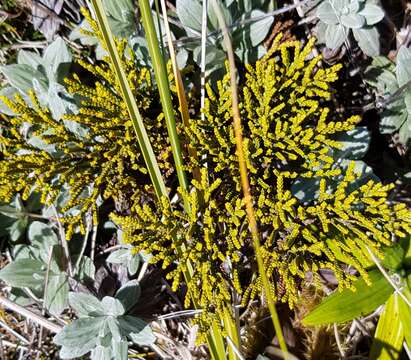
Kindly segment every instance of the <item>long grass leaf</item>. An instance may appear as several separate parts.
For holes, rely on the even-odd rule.
[[[395,360],[400,358],[400,355],[403,344],[404,336],[404,331],[400,319],[399,308],[398,304],[400,299],[398,293],[393,293],[385,305],[384,310],[380,316],[375,333],[374,338],[369,357],[370,360],[378,359],[381,360]]]
[[[179,102],[180,108],[179,108],[182,120],[185,127],[189,127],[189,113],[187,100],[183,83],[180,70],[179,70],[177,62],[176,55],[172,39],[171,32],[168,19],[167,10],[165,0],[161,0],[161,5],[164,22],[165,31],[168,45],[170,58],[172,65],[175,80]],[[201,182],[200,170],[196,166],[193,170],[193,176],[197,181]],[[188,144],[188,150],[189,154],[193,159],[197,160],[197,155],[194,149]]]
[[[101,0],[91,0],[93,5],[98,25],[101,32],[108,52],[117,77],[118,82],[132,122],[142,154],[144,159],[152,182],[158,199],[167,195],[167,191],[154,153],[140,113],[124,70],[121,65],[120,55],[118,53],[114,38],[110,29],[107,17]]]
[[[326,298],[311,312],[303,319],[303,325],[323,325],[335,323],[340,323],[350,321],[358,317],[369,314],[386,301],[394,291],[388,282],[378,270],[376,269],[369,272],[369,276],[372,283],[369,287],[364,279],[358,279],[353,285],[357,291],[354,292],[349,289],[345,289],[341,292],[336,292]]]
[[[153,18],[150,4],[148,0],[140,0],[139,3],[143,26],[145,31],[146,37],[155,75],[159,90],[161,101],[166,122],[176,170],[180,186],[186,191],[188,188],[188,183],[183,168],[183,161],[180,143],[177,132],[175,119],[170,90],[169,86],[168,77],[165,61],[161,53]],[[186,200],[184,199],[186,210],[189,210],[189,206]]]

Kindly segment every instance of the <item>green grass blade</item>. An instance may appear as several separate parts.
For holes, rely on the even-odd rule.
[[[91,0],[96,15],[96,19],[101,32],[117,77],[118,82],[121,89],[122,95],[124,100],[127,105],[128,111],[134,127],[139,145],[143,156],[152,182],[158,199],[164,196],[168,196],[166,188],[153,150],[140,113],[124,70],[121,65],[120,57],[112,34],[109,25],[101,0]]]
[[[401,323],[399,311],[399,302],[400,298],[398,294],[393,293],[385,305],[384,310],[381,314],[378,322],[374,338],[369,357],[370,360],[378,359],[381,360],[395,360],[400,358],[400,355],[403,344],[404,336],[404,331]]]
[[[411,344],[411,309],[405,302],[401,297],[398,298],[399,312],[399,316],[403,327],[405,340],[410,348]],[[409,289],[404,289],[404,294],[407,298],[411,300],[411,293]]]
[[[142,21],[145,32],[149,50],[157,83],[159,89],[160,97],[166,122],[177,174],[180,186],[186,191],[188,188],[188,183],[183,168],[183,161],[180,143],[177,132],[175,119],[170,90],[169,86],[168,77],[165,61],[163,56],[162,56],[153,19],[150,5],[148,0],[140,0],[139,4],[141,12]],[[185,206],[188,213],[189,211],[189,205],[185,200]]]
[[[369,314],[379,306],[385,303],[394,290],[381,273],[376,269],[369,272],[370,279],[373,283],[369,287],[363,279],[358,280],[353,284],[357,291],[353,292],[347,288],[341,292],[336,292],[326,298],[310,313],[303,319],[303,325],[323,325],[350,321],[357,317],[363,316]]]

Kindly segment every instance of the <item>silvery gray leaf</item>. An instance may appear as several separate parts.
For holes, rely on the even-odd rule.
[[[50,272],[48,279],[47,288],[44,299],[44,304],[46,308],[51,314],[56,315],[60,315],[61,312],[68,307],[68,301],[69,287],[67,275],[64,273],[57,274]]]
[[[358,44],[364,53],[369,56],[377,56],[380,51],[379,37],[378,30],[374,27],[366,27],[364,28],[353,29],[353,34],[355,39],[357,40]]]
[[[102,300],[101,303],[104,309],[106,315],[115,316],[120,316],[124,314],[125,313],[125,309],[122,303],[117,299],[109,296],[105,296]]]
[[[96,317],[105,315],[105,310],[100,301],[94,296],[89,294],[81,293],[69,292],[68,297],[69,303],[76,313],[77,316],[82,317]]]
[[[331,25],[335,25],[339,23],[339,19],[338,18],[335,10],[330,1],[326,0],[324,0],[318,7],[316,13],[317,16],[323,23]]]
[[[338,48],[343,44],[346,39],[348,35],[349,29],[345,28],[343,25],[339,24],[335,25],[327,25],[326,33],[325,34],[326,46],[332,49],[334,49]]]
[[[379,22],[384,18],[385,14],[383,10],[380,6],[366,3],[364,7],[359,13],[361,15],[365,17],[366,23],[368,25],[373,25]]]
[[[398,84],[400,87],[406,84],[410,81],[411,81],[411,50],[404,46],[401,46],[398,52],[396,60],[396,76]]]
[[[364,26],[365,22],[365,18],[359,14],[355,13],[351,13],[346,15],[342,14],[340,18],[341,24],[348,28],[354,29],[358,29]]]
[[[61,37],[57,37],[45,50],[43,56],[43,61],[47,74],[50,83],[57,82],[61,83],[67,75],[68,75],[72,60],[72,56],[70,51],[65,42]]]
[[[59,15],[61,11],[64,4],[64,0],[37,0],[32,2],[31,1],[32,11],[32,23],[35,30],[38,30],[43,33],[43,34],[48,41],[52,40],[54,36],[57,32],[62,24],[62,20],[56,15]]]

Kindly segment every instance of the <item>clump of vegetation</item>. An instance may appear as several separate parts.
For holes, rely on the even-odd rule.
[[[75,358],[90,354],[91,359],[125,359],[135,356],[228,360],[285,357],[288,351],[304,358],[349,358],[349,354],[382,358],[389,353],[398,360],[410,339],[410,248],[411,218],[407,166],[389,165],[389,177],[375,163],[392,155],[405,164],[409,149],[410,52],[406,40],[386,57],[375,55],[385,51],[377,34],[385,16],[384,3],[324,0],[316,5],[295,3],[279,9],[273,1],[211,1],[208,8],[201,1],[179,0],[150,5],[149,0],[139,0],[140,12],[135,12],[132,0],[103,0],[92,0],[93,7],[80,13],[78,6],[51,9],[62,22],[55,28],[41,27],[47,39],[59,35],[41,50],[20,50],[15,64],[0,66],[6,86],[0,90],[0,195],[1,279],[9,286],[1,288],[0,303],[39,324],[37,357],[47,342],[60,346],[60,358]],[[65,30],[74,27],[67,12],[70,8],[79,25],[69,34]],[[19,329],[11,333],[31,347]],[[43,328],[57,334],[44,339]],[[376,329],[372,347],[367,339]],[[300,19],[306,33],[297,30]],[[361,70],[353,69],[354,56]],[[353,319],[368,319],[357,326]]]
[[[266,271],[282,285],[275,290],[279,298],[293,307],[297,299],[299,289],[307,271],[314,273],[323,268],[334,269],[340,288],[349,287],[356,277],[343,271],[343,264],[349,264],[368,280],[366,268],[369,264],[366,247],[381,255],[380,246],[391,244],[391,235],[403,236],[410,231],[411,214],[404,204],[393,204],[387,198],[392,185],[382,185],[371,180],[358,187],[351,186],[359,177],[352,163],[345,169],[337,165],[329,150],[341,148],[334,135],[353,129],[360,119],[357,115],[341,121],[328,121],[330,109],[320,101],[329,99],[331,82],[336,81],[339,65],[313,72],[321,56],[306,62],[307,55],[312,51],[313,39],[303,49],[300,42],[281,42],[279,36],[269,53],[254,66],[248,65],[242,87],[241,108],[246,124],[244,131],[247,160],[252,193],[256,201],[256,212],[263,236],[263,252]],[[191,259],[195,270],[189,289],[203,309],[216,309],[217,318],[223,316],[225,301],[232,301],[233,288],[242,298],[243,305],[261,291],[261,278],[255,274],[250,274],[249,266],[255,266],[250,235],[246,226],[246,213],[242,198],[232,124],[231,97],[228,74],[217,85],[217,94],[209,87],[205,110],[205,120],[193,119],[186,131],[191,145],[200,160],[190,159],[191,166],[201,168],[202,182],[192,181],[193,191],[183,195],[189,199],[193,214],[190,218],[177,209],[171,212],[155,203],[138,202],[131,209],[131,216],[111,216],[125,232],[127,242],[135,244],[137,248],[154,254],[152,261],[161,260],[164,268],[174,263],[179,264],[168,276],[173,282],[173,288],[177,289],[187,265],[182,259]],[[290,191],[291,185],[297,178],[320,178],[317,198],[309,204],[302,204]],[[330,178],[341,177],[337,190],[330,185]],[[186,245],[183,254],[176,252],[176,246]],[[200,315],[204,320],[210,315],[208,310]]]

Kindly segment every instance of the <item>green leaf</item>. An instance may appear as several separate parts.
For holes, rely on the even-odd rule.
[[[0,271],[0,278],[11,286],[14,287],[24,287],[35,288],[43,285],[45,272],[44,271],[42,262],[38,260],[30,259],[20,259],[22,260],[17,260],[9,264]]]
[[[341,292],[336,292],[326,298],[310,313],[303,320],[303,325],[321,325],[346,322],[358,317],[366,315],[370,313],[386,301],[393,292],[393,288],[384,277],[379,270],[373,270],[369,272],[369,276],[372,282],[372,286],[368,286],[363,279],[359,279],[353,284],[357,291],[353,292],[347,288]]]
[[[109,53],[111,62],[113,66],[123,98],[126,104],[137,137],[138,143],[156,193],[158,198],[169,197],[153,150],[140,113],[137,104],[121,62],[114,39],[112,35],[104,9],[100,0],[91,0],[96,14],[97,20]]]
[[[119,264],[126,264],[130,255],[130,249],[129,249],[122,248],[112,252],[107,258],[106,260],[108,263]]]
[[[83,318],[75,320],[71,323],[65,326],[62,331],[55,336],[53,340],[55,344],[69,348],[75,348],[73,349],[81,348],[81,354],[76,356],[81,356],[92,350],[96,346],[99,332],[104,323],[105,319],[104,317],[98,317],[94,318]]]
[[[360,159],[364,157],[368,150],[371,139],[370,133],[365,126],[359,126],[354,129],[343,133],[335,139],[342,144],[341,149],[334,150],[334,158],[343,158],[355,160]]]
[[[78,317],[96,317],[105,315],[105,310],[101,303],[97,298],[90,294],[70,292],[68,295],[69,304],[73,309]]]
[[[336,24],[338,25],[327,25],[326,34],[325,32],[326,45],[328,48],[335,49],[339,48],[344,42],[346,39],[348,35],[349,30],[342,25],[340,24]]]
[[[65,273],[55,274],[50,272],[49,276],[44,301],[46,309],[53,315],[59,315],[62,311],[68,307],[68,302],[69,286],[67,277]]]
[[[144,345],[149,346],[155,342],[155,337],[149,325],[142,320],[138,318],[131,316],[127,315],[119,317],[119,323],[124,336],[129,337],[134,343],[139,345],[144,346]]]
[[[176,9],[177,15],[180,21],[187,29],[190,33],[190,28],[198,32],[201,32],[202,7],[202,4],[196,0],[176,0]]]
[[[101,303],[104,309],[105,313],[105,315],[116,316],[120,316],[124,314],[125,313],[125,309],[122,303],[117,299],[109,296],[105,296],[102,300]]]
[[[402,263],[404,255],[404,249],[398,244],[396,244],[390,247],[387,247],[383,250],[384,254],[384,258],[382,262],[383,267],[388,269],[394,271],[398,270],[402,265]]]
[[[335,12],[335,10],[329,1],[325,0],[327,1],[324,1],[318,6],[316,14],[319,19],[323,22],[330,25],[336,25],[340,22]]]
[[[50,82],[54,81],[58,82],[62,82],[64,78],[68,75],[72,60],[72,55],[65,42],[61,37],[57,37],[46,49],[43,55],[44,67],[46,70],[48,78]]]
[[[121,287],[117,292],[115,296],[115,298],[119,300],[122,304],[124,307],[125,311],[128,311],[131,307],[137,303],[141,294],[141,289],[138,281],[136,280],[131,280]]]
[[[183,191],[180,195],[182,196],[186,212],[190,214],[190,207],[187,199],[184,195],[184,191],[188,191],[188,181],[183,166],[183,159],[180,140],[177,130],[168,77],[167,69],[164,57],[161,51],[150,5],[149,0],[140,0],[139,5],[142,22],[146,36],[150,56],[152,60],[155,77],[157,84],[165,120],[170,144],[173,156],[175,169],[177,174],[179,185]],[[161,191],[161,193],[157,192],[157,197],[168,196],[162,177],[161,182],[164,187]]]
[[[409,81],[411,80],[411,49],[406,48],[405,46],[401,46],[398,52],[396,62],[396,76],[399,86],[403,86],[404,85]]]
[[[399,359],[404,337],[404,333],[399,314],[399,294],[394,293],[389,298],[379,319],[369,357],[369,359],[390,360],[394,360]]]
[[[365,18],[362,16],[358,14],[354,13],[351,13],[346,15],[342,15],[340,19],[341,20],[341,24],[348,28],[354,29],[358,29],[365,25]]]
[[[379,6],[374,4],[366,3],[364,7],[364,8],[358,13],[364,17],[367,25],[373,25],[379,22],[383,19],[385,15],[383,9]]]
[[[370,27],[368,28],[363,28],[353,29],[353,34],[363,52],[369,56],[376,56],[380,53],[379,35],[377,29],[374,27]]]
[[[410,345],[411,343],[411,309],[402,298],[403,297],[399,296],[397,297],[398,303],[398,307],[399,317],[403,328],[405,339],[408,345]],[[411,300],[411,295],[409,289],[405,289],[403,292],[406,297],[410,300]]]
[[[113,355],[114,359],[119,360],[127,360],[128,358],[128,345],[127,341],[113,341],[112,343],[112,347]]]
[[[51,228],[46,223],[35,221],[30,224],[28,231],[28,238],[30,241],[32,246],[38,250],[40,258],[42,259],[44,263],[47,263],[48,261],[50,250],[53,246],[58,244],[58,240],[57,236]]]
[[[37,79],[41,84],[47,87],[47,81],[43,74],[28,65],[20,64],[13,64],[11,65],[0,66],[0,70],[6,78],[11,86],[17,89],[24,94],[27,94],[33,87],[33,79]]]
[[[404,251],[404,254],[403,263],[406,268],[411,268],[411,235],[409,235],[400,240],[400,243]],[[410,175],[411,177],[411,172]]]

